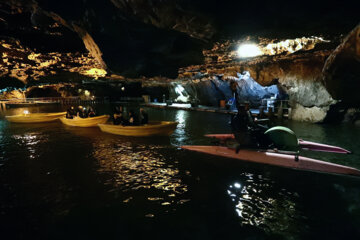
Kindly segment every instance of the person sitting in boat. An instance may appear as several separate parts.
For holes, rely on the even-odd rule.
[[[139,124],[139,120],[137,116],[133,110],[130,110],[129,112],[129,116],[128,125],[133,126],[138,126]]]
[[[125,123],[125,119],[123,113],[123,107],[121,106],[117,107],[116,106],[113,116],[113,123],[114,125],[118,125],[122,124],[121,125]]]
[[[83,118],[87,118],[86,108],[85,108],[81,106],[78,107],[77,117]]]
[[[145,125],[143,124],[148,124],[148,115],[146,111],[142,108],[140,108],[140,124]]]
[[[73,117],[77,115],[76,110],[75,112],[74,106],[72,106],[67,110],[66,117],[66,118],[71,119],[75,118]]]
[[[96,115],[96,114],[93,108],[91,107],[89,107],[88,113],[88,117],[95,117]]]
[[[236,149],[237,153],[241,147],[252,148],[268,148],[271,144],[271,142],[265,134],[264,134],[268,127],[264,125],[258,124],[254,118],[253,118],[249,108],[249,104],[245,103],[238,106],[238,114],[232,119],[231,124],[232,130],[236,140],[239,144]]]
[[[231,120],[231,128],[236,140],[239,144],[236,151],[240,151],[240,147],[251,147],[255,145],[250,129],[254,127],[253,123],[254,123],[252,118],[250,118],[248,113],[245,107],[245,105],[238,105],[237,110],[238,108],[238,112]]]
[[[248,102],[242,103],[239,100],[237,89],[237,85],[236,81],[230,81],[230,87],[234,95],[235,99],[236,107],[238,111],[236,115],[232,117],[231,122],[231,128],[236,140],[239,144],[236,149],[237,153],[242,147],[251,148],[266,148],[270,143],[264,133],[267,129],[267,127],[256,123],[256,119],[253,118],[250,109],[250,105]]]

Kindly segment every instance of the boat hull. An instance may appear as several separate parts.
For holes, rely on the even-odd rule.
[[[360,176],[360,171],[357,169],[341,165],[299,156],[297,162],[294,155],[289,155],[271,152],[265,152],[253,150],[249,150],[243,149],[236,153],[234,149],[229,148],[220,146],[182,146],[181,148],[192,151],[228,158],[264,164],[296,169],[301,170],[321,172],[337,174],[353,175]]]
[[[304,141],[306,140],[299,139],[298,142],[301,149],[306,150],[312,151],[329,152],[336,153],[349,154],[352,152],[350,151],[345,149],[337,146],[323,144],[309,141]],[[208,134],[204,136],[211,138],[215,138],[224,141],[228,140],[235,139],[234,135],[232,134]]]
[[[110,116],[108,115],[101,115],[103,116],[99,116],[88,118],[84,118],[76,117],[72,119],[69,119],[64,117],[60,118],[61,122],[66,125],[70,126],[79,127],[97,127],[98,124],[103,124],[107,122]]]
[[[6,103],[6,107],[9,108],[15,108],[26,107],[43,106],[58,105],[61,103],[57,102],[21,102],[17,103]]]
[[[54,121],[66,115],[66,112],[60,112],[58,113],[40,113],[24,114],[9,116],[5,116],[5,117],[9,122],[20,123],[36,123],[49,122]]]
[[[125,136],[143,137],[156,136],[168,136],[172,134],[176,128],[176,127],[178,123],[174,122],[163,121],[161,122],[150,122],[149,124],[140,126],[127,126],[107,124],[99,124],[98,126],[100,127],[101,131],[113,134]]]

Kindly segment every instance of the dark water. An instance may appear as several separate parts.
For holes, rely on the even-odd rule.
[[[213,144],[202,135],[210,133],[229,133],[228,115],[211,113],[170,110],[147,109],[151,120],[175,120],[180,122],[172,137],[146,138],[124,137],[103,133],[97,128],[77,128],[67,127],[58,122],[42,124],[10,124],[2,116],[25,110],[22,109],[2,111],[0,121],[0,239],[214,239],[360,239],[360,178],[300,171],[231,160],[189,152],[179,149],[179,145],[204,144]],[[283,122],[282,124],[291,127],[301,138],[342,146],[355,152],[351,155],[303,152],[304,155],[353,167],[360,168],[360,146],[358,139],[360,128],[352,125],[320,125],[295,122]],[[109,105],[97,106],[104,114],[113,108]],[[30,111],[46,111],[46,109],[35,108]]]

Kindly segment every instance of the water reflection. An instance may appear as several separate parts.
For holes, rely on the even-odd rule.
[[[348,178],[328,176],[324,181],[318,181],[325,176],[309,173],[304,177],[298,178],[304,173],[293,174],[275,167],[265,171],[262,166],[246,167],[248,173],[238,174],[244,165],[225,163],[216,157],[216,161],[221,167],[211,167],[206,163],[190,158],[208,159],[207,155],[196,155],[183,151],[177,151],[173,145],[191,144],[202,145],[211,144],[209,139],[202,137],[207,133],[228,133],[230,128],[226,125],[229,116],[203,112],[194,112],[150,109],[149,114],[153,120],[167,120],[180,122],[171,138],[131,138],[102,133],[98,128],[72,128],[63,125],[59,122],[38,124],[13,124],[0,119],[0,215],[0,220],[7,222],[8,232],[14,232],[11,227],[17,226],[21,234],[34,234],[33,230],[28,231],[23,229],[54,229],[58,224],[59,219],[71,225],[69,232],[62,236],[72,238],[82,223],[80,234],[89,234],[89,229],[97,229],[101,233],[110,232],[123,226],[146,232],[152,227],[158,228],[157,236],[172,232],[195,232],[199,236],[222,236],[224,230],[239,238],[238,232],[248,232],[255,239],[266,239],[262,233],[266,232],[272,239],[314,239],[325,234],[329,225],[337,226],[336,237],[341,236],[345,232],[358,239],[359,207],[358,180],[350,184]],[[296,131],[300,137],[309,137],[316,129],[318,136],[328,138],[323,142],[335,144],[339,140],[339,145],[346,148],[360,149],[358,138],[360,130],[354,127],[317,125],[310,127],[301,123],[293,123]],[[355,152],[351,155],[333,156],[339,159],[339,163],[359,166],[359,154]],[[107,105],[97,109],[110,112],[112,108]],[[231,218],[220,218],[225,211],[226,217],[229,209],[231,213]],[[337,184],[329,186],[329,179]],[[331,233],[324,238],[331,240]],[[314,136],[308,140],[318,141]],[[179,226],[174,231],[171,226]],[[61,231],[53,231],[56,236]],[[231,205],[226,204],[231,199]],[[19,214],[24,217],[19,220]]]
[[[294,236],[301,233],[305,227],[303,224],[300,228],[298,222],[305,218],[297,205],[299,201],[299,195],[295,192],[288,191],[287,189],[281,188],[279,189],[272,180],[262,177],[262,175],[256,175],[249,173],[242,173],[240,181],[233,182],[227,189],[228,194],[234,204],[234,209],[238,216],[242,225],[251,225],[262,229],[268,233],[274,233],[286,236],[290,234]]]
[[[34,159],[38,157],[39,155],[37,149],[38,151],[38,147],[36,145],[40,143],[41,142],[41,138],[44,138],[44,135],[38,136],[38,134],[34,133],[27,133],[29,134],[16,135],[12,135],[13,139],[15,139],[17,144],[23,149],[26,149],[28,153],[28,155],[30,159]]]
[[[32,107],[23,107],[19,108],[14,108],[6,109],[6,111],[4,111],[4,115],[17,115],[24,114],[25,112],[29,113],[33,113],[46,112],[47,109],[48,111],[48,108]]]
[[[186,132],[186,121],[189,117],[189,113],[188,111],[180,110],[176,112],[175,119],[178,123],[177,127],[174,132],[173,135],[173,139],[172,143],[175,145],[181,145],[185,144],[189,137],[187,133]]]
[[[187,185],[182,182],[179,172],[176,161],[169,163],[161,151],[167,151],[160,145],[136,144],[132,142],[120,141],[113,142],[112,140],[106,142],[94,144],[94,150],[93,155],[97,160],[100,166],[98,171],[105,174],[109,174],[110,177],[103,184],[112,186],[110,191],[119,192],[131,192],[148,189],[151,189],[151,193],[145,194],[143,197],[152,202],[157,202],[163,206],[181,204],[187,201],[183,199],[181,200],[177,199],[183,194],[188,191]],[[122,201],[126,203],[133,200],[133,196]]]
[[[5,152],[4,150],[5,144],[5,140],[4,133],[3,135],[6,126],[6,122],[1,120],[0,121],[0,133],[1,131],[0,138],[0,167],[2,166],[2,162],[4,159]]]

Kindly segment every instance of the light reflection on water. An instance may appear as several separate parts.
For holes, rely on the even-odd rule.
[[[168,205],[173,205],[182,204],[188,201],[188,199],[180,199],[182,194],[188,192],[188,186],[182,182],[177,166],[178,162],[175,160],[169,163],[168,157],[163,155],[161,150],[168,147],[150,144],[136,144],[126,141],[106,141],[93,144],[93,151],[92,156],[98,161],[99,165],[98,172],[108,174],[112,177],[106,180],[103,184],[112,186],[110,191],[123,192],[142,190],[147,189],[152,192],[146,197],[150,201],[156,201],[163,206]],[[125,202],[132,201],[132,197],[123,201]]]
[[[359,193],[350,191],[348,186],[337,183],[335,191],[324,180],[318,189],[314,184],[317,174],[308,174],[311,178],[302,178],[304,185],[287,184],[287,180],[275,176],[285,174],[289,171],[273,167],[270,175],[265,177],[263,167],[254,167],[254,171],[249,170],[246,164],[240,165],[247,170],[239,175],[242,168],[225,162],[222,158],[214,158],[220,166],[213,171],[209,171],[208,156],[177,150],[178,146],[185,144],[212,145],[211,141],[202,136],[208,133],[229,133],[228,116],[216,114],[184,111],[147,109],[151,119],[175,121],[179,123],[173,135],[168,138],[131,138],[102,133],[98,128],[82,129],[63,126],[60,122],[28,125],[10,124],[0,119],[0,152],[0,180],[4,179],[1,173],[8,170],[8,176],[15,176],[5,180],[17,197],[23,193],[22,185],[33,187],[28,196],[34,205],[45,199],[49,210],[57,214],[67,216],[81,206],[85,212],[92,212],[92,206],[116,209],[119,203],[126,206],[122,209],[130,209],[125,218],[133,214],[134,209],[138,210],[140,216],[157,219],[161,213],[170,212],[169,222],[176,221],[180,213],[185,212],[181,221],[193,218],[202,220],[199,226],[207,226],[206,231],[210,231],[220,210],[213,208],[204,210],[204,206],[222,206],[221,211],[231,211],[240,223],[239,229],[249,226],[272,235],[292,239],[311,228],[323,219],[342,219],[345,229],[359,214],[358,199]],[[326,126],[292,123],[297,133],[307,139],[340,145],[344,147],[353,146],[351,150],[360,149],[356,139],[360,130],[355,128],[338,127],[330,130]],[[347,207],[352,211],[346,214],[339,210],[335,212],[327,211],[332,207],[330,203],[318,214],[306,210],[320,205],[311,199],[314,194],[321,199],[324,187],[334,199],[339,198],[333,205]],[[359,153],[346,156],[331,155],[340,164],[359,166],[358,158]],[[211,193],[224,193],[224,197],[233,201],[229,207],[225,201],[212,203]],[[24,198],[18,197],[16,206],[9,199],[9,204],[13,210],[23,206],[34,207]],[[2,207],[0,197],[0,210],[12,215],[12,211]],[[232,223],[227,219],[219,228],[230,229],[225,226]],[[347,131],[346,136],[338,137],[339,129]],[[24,172],[26,162],[26,169],[39,169],[39,171],[29,171],[28,177]],[[322,139],[310,139],[312,132],[317,132],[316,137]],[[28,210],[33,216],[38,216],[36,210]],[[80,199],[90,200],[87,206]],[[3,156],[10,159],[7,166]],[[316,219],[309,227],[310,218]],[[109,227],[100,225],[99,228],[108,229]],[[327,160],[329,155],[320,154]],[[15,113],[22,110],[8,110]],[[1,167],[1,159],[6,167]],[[27,162],[22,158],[34,160]],[[323,229],[328,227],[320,223]],[[288,176],[295,182],[295,177]],[[227,183],[229,177],[233,180]],[[342,199],[337,196],[347,196]]]
[[[187,121],[189,117],[189,113],[188,111],[180,110],[178,112],[177,110],[175,117],[175,121],[179,123],[178,124],[177,127],[172,135],[173,142],[172,143],[179,146],[183,144],[187,141],[189,140],[189,136],[186,131],[187,126],[186,121]]]
[[[38,134],[39,133],[28,133],[30,134],[17,135],[13,135],[13,138],[18,141],[16,141],[19,146],[19,147],[24,148],[27,150],[28,150],[28,155],[30,159],[34,159],[39,156],[37,152],[38,149],[37,149],[36,145],[45,140],[44,139],[47,136],[42,135],[39,137]],[[44,140],[38,139],[40,138],[41,138]]]
[[[239,218],[242,225],[249,225],[257,227],[264,230],[265,232],[278,234],[286,236],[291,235],[294,237],[306,229],[306,225],[297,226],[298,223],[306,219],[298,205],[299,200],[299,196],[297,192],[289,191],[283,188],[279,189],[275,186],[275,182],[270,179],[266,178],[261,175],[255,175],[251,173],[241,173],[241,180],[235,182],[228,187],[227,192],[233,203],[234,209]]]
[[[187,191],[187,187],[181,183],[181,179],[177,179],[178,170],[172,165],[167,166],[165,162],[165,157],[156,152],[159,148],[156,146],[146,146],[142,145],[134,147],[129,143],[118,143],[111,146],[107,144],[100,144],[94,148],[93,156],[100,162],[100,171],[110,172],[115,174],[112,184],[116,187],[119,187],[126,191],[128,189],[137,190],[135,189],[146,188],[144,189],[152,188],[169,191],[169,194],[174,193],[182,193]]]

